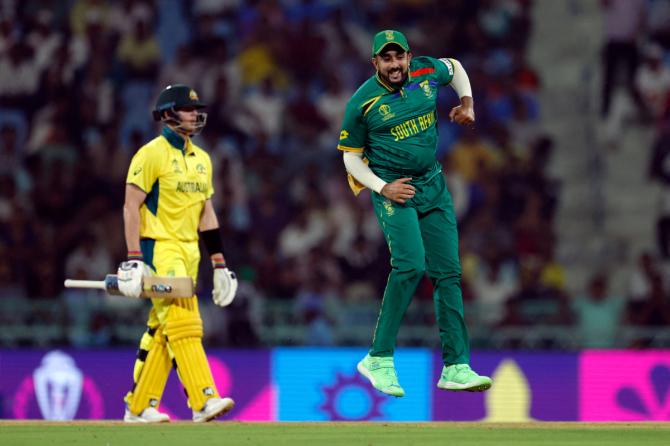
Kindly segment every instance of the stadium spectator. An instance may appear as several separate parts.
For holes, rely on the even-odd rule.
[[[617,345],[618,335],[625,312],[625,300],[618,296],[610,295],[608,288],[608,281],[606,275],[602,274],[591,277],[588,283],[588,287],[584,295],[575,297],[571,303],[572,310],[575,314],[576,326],[581,338],[580,345],[586,348],[600,349],[611,348]]]

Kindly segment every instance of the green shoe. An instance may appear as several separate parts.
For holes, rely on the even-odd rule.
[[[369,380],[373,387],[386,394],[398,397],[402,397],[405,393],[402,387],[399,385],[394,365],[393,357],[372,357],[368,355],[357,364],[357,370],[365,377]]]
[[[443,367],[440,379],[436,386],[441,389],[455,391],[462,391],[479,392],[484,391],[490,388],[492,384],[492,379],[486,376],[481,376],[471,369],[468,364],[457,364]]]

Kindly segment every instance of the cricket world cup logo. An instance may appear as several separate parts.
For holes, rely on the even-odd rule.
[[[35,387],[35,392],[40,410],[44,418],[48,420],[70,420],[74,418],[80,403],[83,384],[83,374],[76,366],[72,357],[59,351],[54,351],[49,353],[44,357],[40,366],[33,372],[33,379]]]

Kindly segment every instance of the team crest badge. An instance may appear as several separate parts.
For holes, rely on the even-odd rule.
[[[433,90],[430,85],[428,80],[421,82],[420,85],[423,91],[427,98],[432,98],[434,94]]]
[[[385,32],[385,36],[387,41],[392,41],[394,39],[394,35],[393,31],[388,30],[386,31]]]
[[[342,130],[340,134],[340,135],[339,139],[342,140],[348,138],[349,134],[348,131],[344,130]]]
[[[196,172],[199,174],[204,174],[206,173],[206,169],[205,169],[204,165],[199,163],[196,167]]]
[[[192,89],[191,89],[189,93],[189,98],[192,100],[197,101],[198,99],[197,93]]]

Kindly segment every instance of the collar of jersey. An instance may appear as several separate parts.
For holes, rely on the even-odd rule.
[[[392,93],[394,92],[398,92],[402,95],[404,95],[404,88],[410,83],[411,79],[411,73],[408,66],[408,76],[406,80],[400,88],[396,90],[384,82],[379,75],[378,72],[375,72],[375,77],[378,83],[384,87],[387,91]]]
[[[185,139],[176,132],[167,126],[165,126],[162,131],[162,134],[166,139],[172,147],[183,152],[183,153],[187,153],[191,151],[190,141],[189,139]]]

